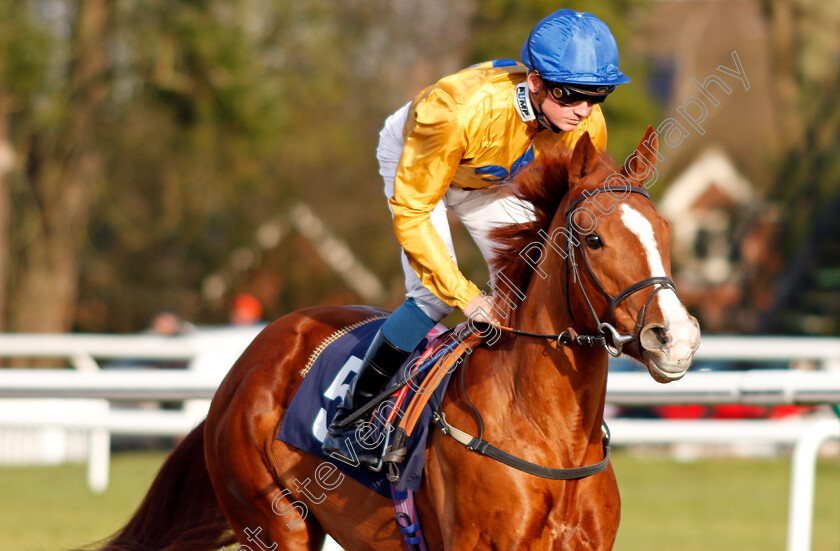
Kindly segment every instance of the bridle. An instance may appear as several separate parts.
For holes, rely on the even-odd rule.
[[[649,199],[649,195],[643,188],[632,186],[606,186],[572,200],[565,212],[566,245],[565,250],[566,301],[574,323],[578,325],[571,304],[569,289],[569,277],[578,284],[582,296],[598,331],[597,335],[580,335],[572,328],[555,335],[529,332],[498,325],[501,330],[518,335],[551,339],[562,345],[575,344],[579,346],[604,346],[608,353],[614,356],[620,355],[624,345],[639,339],[647,310],[656,295],[663,289],[677,290],[672,278],[662,276],[650,277],[630,285],[614,296],[608,293],[593,272],[573,221],[574,212],[587,199],[603,192],[637,193]],[[603,472],[610,460],[609,433],[606,423],[602,424],[603,459],[594,464],[570,468],[552,468],[539,465],[505,452],[483,439],[484,423],[480,413],[469,397],[465,381],[465,375],[469,353],[467,353],[461,371],[461,384],[464,397],[476,416],[479,432],[476,437],[448,424],[439,404],[433,411],[433,419],[444,434],[450,436],[470,450],[487,456],[516,469],[539,477],[557,480],[576,480]],[[637,292],[650,287],[656,287],[639,313],[634,334],[622,334],[615,328],[615,311],[620,303]],[[577,249],[583,265],[600,293],[609,301],[609,317],[607,321],[601,321],[583,284],[576,254]]]
[[[636,193],[649,199],[649,194],[642,188],[634,186],[604,186],[596,189],[571,201],[565,212],[565,227],[566,241],[564,267],[566,282],[566,296],[567,306],[575,325],[579,325],[571,305],[570,280],[577,284],[597,331],[595,335],[577,334],[572,327],[558,334],[547,334],[533,333],[499,325],[500,330],[523,336],[552,339],[560,345],[575,344],[579,346],[604,346],[608,353],[615,357],[621,355],[624,345],[639,340],[648,308],[657,294],[664,289],[676,290],[675,282],[671,278],[664,276],[649,277],[627,287],[614,296],[607,292],[591,268],[578,230],[573,221],[573,217],[578,207],[588,199],[603,192]],[[656,287],[641,310],[637,318],[634,334],[621,334],[616,327],[615,312],[620,303],[637,292],[650,287]],[[601,321],[583,284],[576,254],[577,249],[583,265],[592,281],[601,294],[609,303],[609,318],[605,321]]]
[[[598,188],[588,195],[583,195],[572,201],[566,211],[566,229],[569,233],[567,237],[566,255],[566,300],[573,319],[577,324],[571,304],[571,296],[569,292],[569,267],[571,267],[572,280],[577,283],[582,296],[600,334],[607,336],[605,347],[612,356],[619,356],[624,345],[635,340],[638,341],[647,310],[656,295],[664,289],[676,290],[675,282],[667,276],[658,276],[646,278],[627,287],[614,296],[609,294],[598,279],[591,268],[577,229],[572,220],[577,207],[586,200],[603,192],[637,193],[649,199],[649,195],[643,188],[632,186],[608,186]],[[648,287],[655,287],[654,291],[648,299],[637,317],[636,328],[633,335],[622,335],[616,328],[615,312],[617,307],[623,300]],[[609,317],[607,321],[600,320],[584,287],[579,271],[579,266],[575,254],[575,249],[579,250],[583,265],[600,293],[609,301]]]

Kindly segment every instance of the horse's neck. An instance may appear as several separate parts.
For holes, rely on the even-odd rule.
[[[593,445],[600,454],[600,427],[603,413],[607,368],[607,356],[603,349],[582,348],[574,345],[562,347],[546,339],[518,336],[507,336],[505,342],[494,355],[492,370],[498,370],[500,382],[513,397],[507,416],[520,422],[518,430],[532,426],[534,437],[550,438],[566,449],[571,458],[580,460],[586,448]],[[557,334],[574,325],[568,310],[562,277],[541,278],[534,275],[525,298],[515,311],[510,321],[519,329],[539,333]],[[553,274],[562,273],[562,262],[555,271],[547,271]]]

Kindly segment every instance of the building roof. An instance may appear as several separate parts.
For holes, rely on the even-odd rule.
[[[659,203],[658,211],[668,220],[676,221],[693,209],[712,206],[743,205],[755,200],[755,192],[749,181],[740,174],[730,159],[720,147],[709,147],[675,179],[667,189]],[[714,197],[714,202],[709,198]]]

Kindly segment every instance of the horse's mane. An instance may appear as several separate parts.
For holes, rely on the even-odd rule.
[[[520,253],[535,243],[543,244],[544,240],[540,233],[547,234],[554,218],[569,189],[569,172],[573,150],[563,146],[547,147],[541,151],[540,162],[516,176],[511,184],[511,193],[532,206],[534,222],[508,225],[491,231],[491,237],[496,243],[496,254],[490,266],[497,282],[494,296],[502,294],[507,298],[496,301],[496,306],[507,315],[518,306],[527,288],[534,268]],[[609,175],[618,169],[606,153],[599,151],[596,171],[587,177],[585,184],[586,189],[600,186]],[[500,272],[507,281],[502,284],[498,284]],[[513,284],[516,291],[505,288]]]

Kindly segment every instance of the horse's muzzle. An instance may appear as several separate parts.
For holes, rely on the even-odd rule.
[[[697,320],[689,315],[686,320],[675,323],[666,324],[657,322],[648,324],[643,327],[639,334],[642,356],[651,375],[656,380],[663,383],[681,379],[692,363],[693,357],[700,343],[700,329]]]

